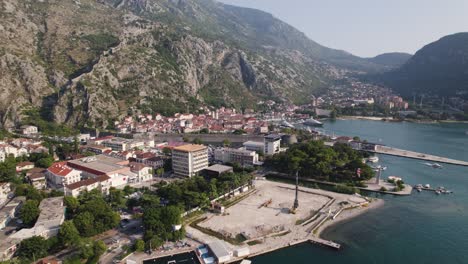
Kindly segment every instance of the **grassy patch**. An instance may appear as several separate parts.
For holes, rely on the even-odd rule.
[[[255,240],[247,242],[248,245],[251,246],[259,244],[260,244],[264,243],[260,240]]]

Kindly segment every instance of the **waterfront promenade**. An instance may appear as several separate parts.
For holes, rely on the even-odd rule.
[[[468,162],[466,161],[462,161],[443,157],[427,154],[411,151],[379,145],[377,145],[375,151],[370,151],[375,153],[389,155],[409,158],[422,160],[441,163],[464,166],[468,166]]]

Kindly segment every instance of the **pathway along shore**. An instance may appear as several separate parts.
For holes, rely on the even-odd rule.
[[[468,161],[462,161],[443,157],[427,154],[411,151],[380,145],[377,145],[375,151],[369,151],[371,152],[380,154],[396,156],[415,159],[448,164],[464,166],[468,166]]]

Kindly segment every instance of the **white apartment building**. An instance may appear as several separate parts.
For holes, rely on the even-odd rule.
[[[264,147],[265,147],[264,151],[265,155],[273,155],[278,153],[281,151],[280,144],[281,140],[281,136],[280,135],[276,135],[272,134],[264,137]]]
[[[206,146],[193,144],[188,144],[190,145],[185,145],[174,148],[172,152],[172,167],[175,175],[185,177],[191,177],[195,175],[202,170],[208,167],[208,150]]]
[[[46,173],[46,177],[49,184],[54,188],[60,189],[67,185],[77,182],[81,181],[81,171],[72,168],[68,166],[66,162],[57,162],[47,169]]]
[[[214,159],[215,161],[219,161],[225,163],[237,163],[241,165],[242,166],[254,166],[254,165],[259,163],[258,159],[258,155],[255,151],[242,149],[228,148],[219,148],[214,150]]]

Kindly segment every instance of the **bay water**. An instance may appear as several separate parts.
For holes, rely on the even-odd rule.
[[[443,186],[455,193],[447,195],[437,195],[430,191],[413,192],[411,196],[403,197],[388,195],[372,195],[385,200],[384,206],[327,229],[323,234],[324,238],[341,243],[343,248],[337,251],[314,245],[304,244],[269,253],[252,259],[254,264],[307,263],[357,263],[361,264],[372,263],[384,264],[389,263],[468,263],[468,167],[442,164],[443,169],[437,169],[424,165],[424,161],[380,155],[380,164],[389,168],[382,174],[385,178],[391,175],[401,176],[407,184],[429,184],[434,187]],[[422,124],[405,122],[397,123],[361,120],[338,120],[325,122],[324,129],[327,134],[358,136],[362,139],[394,147],[468,161],[468,124],[445,123],[441,124]]]

